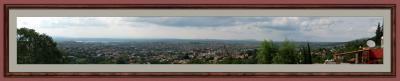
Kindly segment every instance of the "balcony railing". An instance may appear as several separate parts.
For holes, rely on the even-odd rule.
[[[334,56],[334,60],[336,63],[337,64],[345,63],[356,64],[382,64],[381,59],[383,59],[383,52],[382,48],[362,48],[364,49],[349,52],[339,53],[335,53]],[[349,60],[345,60],[344,57],[347,56],[354,56]]]

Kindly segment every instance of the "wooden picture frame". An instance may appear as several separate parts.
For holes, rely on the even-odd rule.
[[[396,14],[395,5],[391,5],[383,4],[385,5],[367,4],[360,5],[356,4],[349,4],[343,5],[337,4],[310,4],[288,5],[278,5],[274,4],[256,5],[237,4],[231,5],[218,5],[196,4],[189,4],[185,5],[175,4],[170,4],[140,5],[119,5],[97,4],[85,4],[81,5],[70,4],[54,5],[40,4],[36,5],[14,4],[5,4],[5,14],[4,37],[5,37],[4,42],[5,46],[4,51],[5,56],[4,59],[5,68],[4,66],[5,77],[58,77],[62,78],[71,77],[92,77],[96,78],[107,77],[127,77],[131,78],[146,77],[150,78],[159,77],[170,77],[174,78],[187,77],[232,77],[243,77],[247,78],[254,77],[269,77],[273,78],[288,77],[366,77],[364,78],[373,77],[395,77],[396,75],[396,43],[396,25],[395,18]],[[391,29],[391,47],[391,71],[389,72],[9,72],[9,30],[9,9],[390,9],[391,11]]]

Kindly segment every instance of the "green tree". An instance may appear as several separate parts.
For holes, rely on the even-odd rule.
[[[261,45],[258,49],[259,52],[257,52],[256,59],[257,59],[257,63],[260,64],[271,64],[272,62],[273,57],[276,52],[275,50],[276,50],[271,39],[270,41],[264,40],[261,44]]]
[[[289,40],[285,39],[285,40],[279,48],[278,52],[276,56],[274,56],[273,61],[274,64],[298,64],[299,62],[298,58],[298,54],[296,52],[296,45],[290,42]]]
[[[333,56],[333,55],[332,51],[328,50],[327,53],[326,59],[334,59]]]
[[[302,49],[304,58],[304,64],[312,64],[312,60],[311,49],[309,43],[307,43],[307,47]]]
[[[372,37],[372,40],[374,40],[376,44],[376,46],[381,46],[381,38],[383,35],[383,24],[382,26],[379,22],[376,30],[375,35],[376,36]]]
[[[284,57],[282,56],[284,55],[278,54],[277,55],[273,57],[273,64],[287,64]]]
[[[52,38],[44,34],[40,34],[36,32],[34,31],[36,30],[25,28],[19,28],[21,29],[17,29],[17,63],[20,64],[56,64],[63,63],[64,60],[63,55],[61,51],[57,49],[57,45],[53,40]]]
[[[314,62],[312,63],[317,63],[321,64],[324,63],[324,58],[320,56],[316,55],[312,55],[313,59],[310,59]]]

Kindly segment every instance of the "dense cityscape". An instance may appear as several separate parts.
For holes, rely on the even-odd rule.
[[[119,40],[95,41],[88,40],[82,41],[59,41],[58,46],[59,49],[65,52],[67,55],[68,62],[74,64],[257,64],[256,60],[257,48],[259,48],[262,41],[242,40],[194,40],[172,39],[150,39],[146,40],[142,39],[143,40],[133,40],[129,41],[127,40],[117,41]],[[319,57],[319,59],[315,59],[316,63],[323,63],[323,60],[327,59],[327,55],[332,53],[328,53],[326,49],[317,49],[312,52],[315,57]],[[313,46],[321,48],[332,48],[339,45],[344,44],[341,42],[331,42],[319,43],[315,42],[310,44]],[[297,44],[301,45],[305,45],[305,43],[298,42]],[[296,49],[296,52],[301,52],[300,49]],[[331,55],[328,59],[333,59]],[[95,40],[101,40],[99,39],[92,39]],[[277,45],[280,43],[276,43]]]
[[[227,57],[231,57],[237,59],[242,59],[253,58],[257,45],[257,41],[233,41],[211,40],[172,40],[150,40],[123,42],[117,42],[109,41],[105,42],[85,41],[65,41],[59,43],[59,48],[67,53],[71,63],[91,63],[95,64],[99,63],[101,64],[108,63],[115,64],[113,63],[122,64],[179,64],[198,63],[213,64],[220,63],[223,59]]]

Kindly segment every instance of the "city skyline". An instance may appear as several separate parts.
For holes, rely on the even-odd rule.
[[[362,38],[374,36],[376,28],[378,23],[383,23],[383,17],[249,17],[209,16],[207,17],[17,17],[17,27],[19,28],[24,27],[37,30],[37,32],[46,34],[53,37],[89,38],[140,38],[161,39],[165,38],[182,39],[210,39],[233,40],[268,40],[281,41],[285,39],[296,41],[307,41],[330,42],[342,42]]]

